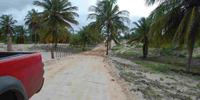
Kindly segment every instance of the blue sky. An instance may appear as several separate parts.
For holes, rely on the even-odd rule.
[[[32,2],[36,0],[0,0],[0,15],[5,14],[12,14],[15,20],[16,19],[18,21],[17,25],[24,25],[24,19],[27,14],[28,10],[35,9],[39,10],[37,11],[42,11],[43,9],[39,7],[35,7]],[[139,20],[142,17],[147,17],[153,9],[155,9],[157,5],[156,5],[149,7],[145,6],[145,0],[118,0],[118,4],[120,8],[120,10],[127,10],[130,12],[130,16],[131,22]],[[77,12],[80,16],[79,18],[75,18],[78,20],[79,24],[78,26],[76,25],[72,25],[75,30],[76,30],[80,29],[78,28],[84,26],[91,22],[91,20],[86,20],[87,16],[90,12],[88,10],[89,6],[94,5],[96,4],[96,0],[68,0],[73,3],[71,4],[74,6],[78,6],[79,10]],[[128,26],[131,28],[135,27],[131,24]],[[38,0],[41,1],[43,0]]]

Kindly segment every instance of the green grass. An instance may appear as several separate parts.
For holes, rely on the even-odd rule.
[[[124,44],[119,44],[121,45],[117,45],[112,48],[112,50],[119,50],[123,48],[124,48]]]
[[[161,72],[167,74],[169,73],[167,67],[163,65],[155,65],[147,63],[147,62],[136,61],[133,63],[135,63],[142,66],[150,68],[153,70]]]

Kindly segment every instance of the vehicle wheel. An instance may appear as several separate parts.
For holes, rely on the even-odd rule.
[[[0,95],[0,100],[17,100],[17,99],[14,93],[10,91],[8,91]]]

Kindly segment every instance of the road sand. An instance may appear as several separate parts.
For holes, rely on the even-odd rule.
[[[72,55],[58,59],[58,60],[49,61],[45,62],[45,81],[44,85],[42,89],[39,93],[34,95],[30,100],[128,100],[133,99],[127,91],[126,88],[128,84],[122,81],[113,70],[111,64],[108,63],[108,58],[107,58],[103,56],[106,50],[107,49],[103,46],[99,46],[90,51],[85,52],[78,54]]]

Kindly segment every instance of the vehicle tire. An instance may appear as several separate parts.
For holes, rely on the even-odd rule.
[[[17,99],[14,93],[10,91],[8,91],[0,95],[0,100],[17,100]]]

